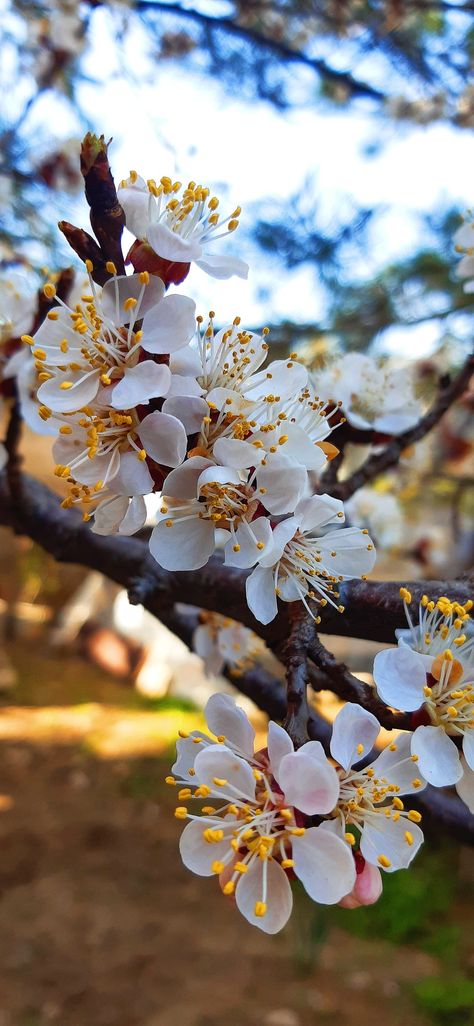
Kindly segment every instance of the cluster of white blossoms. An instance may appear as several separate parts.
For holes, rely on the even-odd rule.
[[[291,881],[297,877],[313,901],[326,905],[339,903],[347,908],[373,904],[381,894],[383,873],[408,867],[423,840],[418,810],[405,808],[402,797],[424,789],[426,782],[417,769],[417,756],[410,752],[410,735],[401,734],[365,766],[360,761],[370,753],[380,731],[377,718],[354,703],[345,704],[334,722],[329,759],[318,741],[309,741],[296,752],[287,731],[270,721],[267,747],[254,752],[255,731],[245,714],[228,694],[215,694],[209,699],[205,712],[207,725],[214,738],[199,731],[181,735],[177,745],[177,759],[166,782],[179,788],[176,818],[188,821],[180,840],[180,854],[186,867],[200,876],[217,876],[224,895],[232,896],[244,918],[267,933],[276,933],[285,926],[292,909]],[[191,813],[188,806],[196,798],[203,804]]]
[[[43,288],[51,307],[37,331],[21,335],[28,350],[28,372],[36,375],[37,415],[46,432],[57,434],[53,449],[57,476],[69,484],[63,507],[79,506],[97,534],[133,534],[145,525],[146,496],[154,492],[163,496],[150,541],[151,554],[165,570],[196,570],[204,566],[217,548],[223,548],[225,564],[251,570],[247,583],[247,603],[257,619],[266,624],[277,615],[277,597],[288,602],[301,600],[314,617],[327,601],[340,610],[339,585],[349,578],[367,576],[375,562],[375,549],[366,529],[344,526],[344,504],[318,491],[318,479],[338,450],[328,439],[336,422],[341,422],[340,403],[322,398],[296,354],[272,361],[265,327],[260,334],[245,329],[238,318],[217,330],[213,311],[206,320],[196,313],[195,301],[172,288],[185,279],[192,261],[213,277],[246,276],[248,268],[241,260],[214,252],[213,244],[236,229],[240,208],[220,221],[217,198],[207,188],[190,181],[186,187],[168,177],[146,182],[134,172],[117,190],[128,228],[136,238],[127,257],[136,270],[120,275],[111,261],[105,265],[109,278],[102,287],[95,284],[93,263],[86,261],[86,277],[65,302],[51,279]]]
[[[201,610],[199,616],[200,622],[193,633],[192,646],[197,655],[203,660],[205,670],[208,675],[218,675],[226,666],[231,672],[233,677],[237,677],[253,666],[255,662],[265,651],[265,646],[262,640],[250,629],[232,619],[210,611]]]
[[[409,611],[412,600],[410,592],[401,588],[409,628],[397,631],[398,647],[381,651],[374,660],[374,677],[378,692],[383,701],[397,709],[413,712],[416,728],[411,736],[411,753],[415,755],[424,778],[435,787],[453,785],[470,810],[474,813],[474,637],[470,628],[470,611],[474,603],[470,601],[463,606],[443,595],[435,602],[423,594],[416,617]]]
[[[361,353],[348,353],[325,367],[318,376],[319,386],[326,396],[336,395],[341,404],[348,421],[353,427],[362,430],[372,430],[385,434],[399,434],[412,427],[420,418],[420,404],[415,392],[415,383],[412,370],[408,368],[393,368],[382,365],[371,357]]]

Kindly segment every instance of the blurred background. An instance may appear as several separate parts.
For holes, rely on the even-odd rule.
[[[148,179],[167,174],[211,186],[225,211],[242,204],[241,225],[225,245],[251,264],[249,280],[215,282],[193,267],[184,287],[204,315],[212,307],[220,324],[239,314],[247,327],[268,326],[281,355],[297,348],[316,369],[328,358],[356,350],[413,370],[421,406],[428,404],[440,375],[458,368],[472,336],[472,300],[457,277],[452,237],[473,197],[474,3],[443,0],[200,0],[169,3],[150,0],[30,3],[0,0],[1,62],[0,262],[3,276],[19,271],[33,291],[47,274],[75,263],[56,225],[60,218],[88,227],[78,160],[81,135],[90,130],[114,139],[108,152],[117,181],[134,169]],[[410,871],[389,876],[379,905],[350,913],[313,907],[299,892],[291,925],[275,939],[251,930],[220,895],[216,883],[191,876],[180,865],[173,795],[164,785],[178,728],[201,726],[207,696],[229,682],[207,676],[202,660],[98,575],[56,564],[30,541],[0,532],[0,1026],[249,1026],[299,1026],[385,1022],[387,1026],[460,1026],[474,1022],[472,867],[470,852],[433,833]],[[453,577],[472,561],[472,397],[467,397],[415,451],[405,453],[399,468],[356,495],[350,517],[371,529],[380,553],[376,576],[397,579]],[[49,440],[25,433],[25,467],[54,488]],[[376,646],[340,638],[327,644],[368,682]],[[246,700],[242,700],[264,742],[265,718]],[[324,692],[317,701],[329,719],[338,711],[336,701]]]

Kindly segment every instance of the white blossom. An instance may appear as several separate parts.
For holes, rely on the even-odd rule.
[[[200,614],[200,622],[193,634],[192,644],[195,652],[203,659],[206,673],[212,675],[218,675],[226,665],[231,668],[236,676],[253,664],[255,660],[264,650],[263,642],[250,629],[235,621],[219,614],[202,610]]]
[[[412,734],[410,751],[418,757],[420,771],[428,782],[435,786],[455,784],[459,794],[470,808],[474,808],[474,639],[465,633],[472,601],[463,606],[443,596],[435,602],[423,595],[419,607],[418,623],[412,616],[409,609],[411,594],[403,587],[401,591],[409,626],[408,630],[398,631],[398,648],[384,650],[377,655],[374,664],[374,678],[380,697],[393,707],[417,713],[418,725]],[[462,743],[463,758],[455,743],[455,739]]]
[[[400,546],[403,540],[404,532],[404,519],[402,510],[399,502],[395,495],[385,492],[380,492],[374,487],[366,486],[359,489],[345,504],[345,509],[350,522],[355,526],[366,526],[378,547],[384,549],[390,549]]]
[[[133,171],[128,180],[123,181],[118,188],[118,198],[125,212],[127,229],[139,240],[145,241],[158,256],[171,263],[186,264],[193,262],[212,277],[225,279],[235,275],[246,279],[248,272],[248,265],[238,258],[216,254],[211,250],[214,243],[237,228],[241,208],[236,208],[230,216],[221,221],[217,212],[218,202],[217,197],[211,197],[209,189],[191,181],[179,197],[182,185],[163,175],[158,184],[153,180],[145,181]]]
[[[413,374],[409,368],[395,369],[378,364],[372,357],[359,353],[348,353],[318,373],[315,382],[320,393],[341,401],[345,415],[350,424],[361,430],[373,429],[382,433],[399,434],[413,426],[420,418],[420,404],[415,394]]]
[[[463,224],[456,232],[454,236],[454,240],[456,252],[462,254],[462,258],[456,268],[456,273],[459,278],[468,279],[464,285],[464,292],[469,293],[474,293],[474,221],[471,214],[468,214]]]
[[[208,727],[217,738],[217,744],[198,731],[178,741],[178,757],[168,782],[180,785],[178,799],[186,803],[193,797],[205,800],[200,814],[190,814],[186,805],[177,806],[177,819],[190,819],[180,839],[180,851],[183,862],[192,872],[202,876],[218,875],[224,895],[235,895],[236,907],[250,923],[271,934],[283,928],[292,911],[292,894],[288,875],[290,871],[299,879],[312,899],[323,904],[334,904],[352,891],[356,878],[354,859],[347,843],[321,826],[311,826],[308,816],[328,814],[334,807],[339,795],[338,775],[326,757],[319,742],[311,741],[295,752],[292,741],[283,729],[274,723],[269,724],[268,748],[254,754],[254,731],[245,714],[228,695],[218,694],[210,698],[205,711]]]

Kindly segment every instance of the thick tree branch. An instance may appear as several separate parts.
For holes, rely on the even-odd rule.
[[[474,355],[470,355],[459,372],[452,380],[448,378],[442,381],[438,394],[429,411],[419,420],[415,426],[396,437],[380,452],[370,455],[360,468],[344,481],[333,485],[331,489],[331,495],[344,501],[351,497],[355,492],[369,481],[373,480],[391,467],[397,464],[403,451],[427,435],[437,424],[446,412],[453,404],[467,389],[474,370]]]
[[[312,622],[303,607],[293,602],[290,607],[290,633],[282,652],[286,668],[287,696],[287,710],[284,725],[296,748],[300,747],[309,739],[308,728],[308,717],[309,713],[307,698],[308,672],[308,650],[313,633]]]

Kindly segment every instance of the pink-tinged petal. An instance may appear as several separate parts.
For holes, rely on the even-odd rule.
[[[434,786],[439,787],[455,784],[462,775],[462,770],[459,753],[453,741],[440,726],[419,726],[412,735],[411,746],[412,754],[418,756],[418,765],[421,773],[426,780]]]
[[[168,474],[163,485],[163,494],[178,499],[191,499],[197,496],[198,481],[203,470],[214,465],[211,461],[203,457],[196,456],[189,459],[183,464]]]
[[[346,578],[357,577],[370,573],[376,561],[376,552],[370,537],[357,528],[343,528],[338,531],[330,532],[320,539],[318,545],[322,558],[322,565],[331,575],[342,576]]]
[[[106,536],[116,534],[127,511],[129,502],[127,496],[118,496],[111,499],[105,500],[96,507],[92,528],[92,532],[101,536]]]
[[[279,360],[271,362],[268,367],[249,378],[243,390],[247,399],[257,400],[269,394],[277,395],[283,400],[296,396],[306,384],[308,379],[308,372],[302,364],[289,360]]]
[[[373,670],[374,679],[379,696],[387,704],[396,709],[401,709],[408,712],[418,710],[424,701],[423,689],[426,684],[426,668],[423,658],[406,645],[401,645],[397,648],[386,649],[376,655]]]
[[[268,729],[268,753],[271,771],[278,784],[279,782],[279,769],[281,761],[285,756],[294,752],[294,746],[292,741],[287,732],[280,726],[273,721],[270,721]]]
[[[204,832],[211,824],[204,818],[200,820],[195,820],[188,823],[181,834],[179,845],[180,854],[185,867],[199,876],[210,876],[215,875],[212,866],[215,861],[221,861],[227,857],[232,850],[230,846],[231,830],[227,830],[227,835],[222,841],[209,843],[204,839]]]
[[[156,276],[150,275],[148,286],[142,284],[139,273],[129,275],[118,276],[108,280],[104,285],[99,303],[100,311],[104,318],[110,321],[117,327],[130,323],[142,318],[162,300],[165,293],[164,283]],[[137,304],[130,310],[126,310],[125,303],[130,299],[137,299]]]
[[[292,856],[294,860],[294,870],[310,897],[315,901],[322,904],[335,904],[351,891],[355,882],[356,871],[353,857],[348,845],[330,832],[319,827],[313,827],[306,830],[303,836],[292,838]]]
[[[149,226],[147,232],[147,238],[150,245],[158,255],[167,260],[175,262],[187,263],[199,259],[202,254],[202,246],[197,242],[192,240],[192,238],[188,241],[164,225],[155,223]]]
[[[370,752],[379,734],[380,726],[376,717],[356,704],[348,702],[340,711],[334,721],[330,748],[332,757],[346,770]]]
[[[167,296],[144,317],[143,324],[143,336],[141,342],[142,348],[153,354],[170,354],[184,347],[191,339],[196,329],[195,312],[196,307],[194,301],[188,297],[177,294],[172,294]]]
[[[264,493],[260,495],[262,503],[268,511],[276,515],[292,511],[301,498],[307,485],[307,471],[303,466],[297,465],[290,459],[280,454],[276,454],[268,458],[266,465],[258,468],[257,475],[257,481],[258,489],[265,489]]]
[[[139,459],[136,451],[121,454],[119,467],[113,481],[113,488],[116,493],[128,496],[140,496],[149,494],[153,491],[154,483],[147,465],[145,461]]]
[[[339,516],[340,513],[344,513],[344,507],[342,502],[325,493],[321,495],[315,495],[301,500],[295,510],[295,519],[298,523],[300,531],[304,533],[311,533],[322,527],[326,527],[330,523],[337,523],[342,524],[344,518]]]
[[[326,814],[333,810],[338,800],[340,787],[338,776],[335,769],[326,759],[317,758],[312,754],[305,752],[303,747],[299,752],[287,754],[281,761],[279,768],[279,783],[284,793],[286,802],[307,815]]]
[[[414,762],[411,755],[411,742],[412,736],[411,731],[397,735],[393,742],[385,747],[371,764],[376,777],[380,778],[389,785],[395,785],[398,789],[398,793],[405,795],[418,793],[426,787],[426,782],[423,778],[419,764]]]
[[[396,820],[386,816],[382,808],[380,811],[367,816],[363,826],[360,845],[361,853],[366,860],[373,865],[379,865],[387,872],[391,872],[408,867],[424,840],[423,831],[415,824],[403,817]],[[390,865],[385,865],[378,860],[384,857],[389,861]]]
[[[235,754],[223,744],[212,744],[199,750],[194,766],[199,784],[208,786],[216,797],[221,795],[231,801],[237,798],[253,801],[255,797],[255,791],[256,783],[252,769],[247,761]],[[226,780],[225,784],[215,785],[215,780]]]
[[[246,580],[246,597],[249,608],[257,620],[262,623],[266,624],[272,621],[278,612],[274,582],[274,576],[272,568],[265,569],[257,566]]]
[[[380,897],[383,889],[382,876],[380,870],[369,862],[365,862],[362,872],[357,873],[355,884],[351,892],[340,901],[340,906],[346,909],[352,909],[364,906],[369,906],[375,904]]]
[[[153,530],[149,544],[151,553],[160,566],[167,570],[189,570],[198,569],[206,564],[215,548],[215,534],[213,522],[199,519],[197,516],[191,520],[181,521],[177,518],[170,527],[162,520]]]
[[[174,417],[160,412],[153,412],[146,417],[139,426],[139,436],[148,455],[158,463],[175,468],[183,462],[186,455],[187,445],[187,435],[182,423]]]
[[[169,389],[171,381],[171,372],[165,364],[157,364],[150,360],[147,360],[125,369],[123,378],[112,390],[112,407],[120,410],[133,408],[141,404],[147,403],[149,399],[166,395]]]
[[[205,708],[204,713],[209,730],[216,736],[224,736],[227,742],[249,757],[253,757],[254,747],[255,731],[243,709],[236,705],[235,701],[229,694],[217,693],[210,697]]]
[[[59,372],[49,379],[41,384],[37,394],[39,402],[43,404],[56,413],[72,413],[81,409],[96,397],[99,386],[99,370],[94,370],[86,373],[82,371],[73,371]],[[63,383],[70,383],[71,387],[64,389],[60,388]]]
[[[251,924],[268,934],[276,934],[285,926],[291,914],[293,901],[290,883],[285,872],[274,859],[264,861],[256,857],[251,863],[248,872],[242,875],[238,881],[235,893],[236,904],[240,912],[247,920]],[[264,874],[266,874],[266,913],[262,916],[256,916],[255,910],[257,903],[261,902],[264,895]]]
[[[461,758],[461,762],[463,773],[459,780],[455,783],[456,791],[461,799],[466,805],[470,812],[474,814],[474,772],[469,766],[464,758]]]
[[[471,770],[474,770],[474,729],[468,729],[464,735],[463,742],[463,752],[467,763]]]
[[[170,415],[180,420],[184,427],[187,434],[189,435],[199,431],[202,425],[203,417],[208,415],[209,409],[205,400],[196,396],[185,396],[184,394],[170,397],[165,399],[162,408],[162,412]]]
[[[209,253],[203,253],[202,257],[196,260],[197,266],[212,277],[216,279],[224,280],[234,276],[247,280],[249,267],[247,263],[237,258],[230,256],[216,256]]]
[[[241,524],[225,546],[225,564],[245,568],[254,566],[272,545],[272,531],[269,519],[265,517],[259,517],[248,526]],[[241,547],[235,552],[236,545]]]
[[[249,442],[231,438],[221,438],[216,441],[213,448],[213,454],[216,460],[221,464],[232,467],[236,469],[246,469],[258,465],[266,454]]]
[[[119,534],[126,536],[130,536],[142,529],[146,521],[147,513],[146,505],[142,495],[134,495],[131,499],[128,509],[119,527]]]

